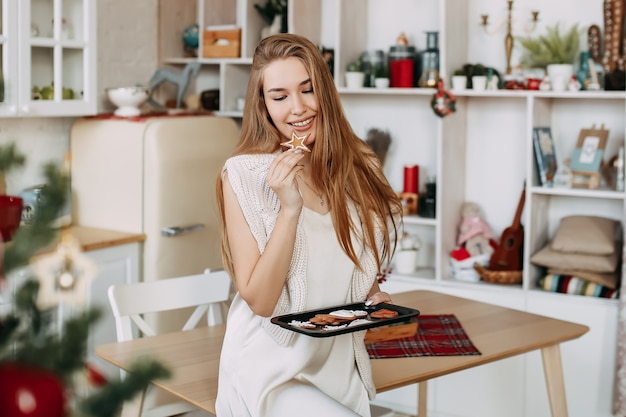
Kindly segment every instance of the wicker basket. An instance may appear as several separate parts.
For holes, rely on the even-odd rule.
[[[483,280],[491,283],[506,284],[519,284],[522,280],[523,270],[514,271],[490,270],[483,266],[475,262],[474,268],[478,274]]]

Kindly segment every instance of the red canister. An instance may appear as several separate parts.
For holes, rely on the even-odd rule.
[[[411,88],[415,86],[415,65],[416,55],[415,48],[411,46],[401,45],[395,45],[390,48],[389,59],[390,87],[398,87]]]

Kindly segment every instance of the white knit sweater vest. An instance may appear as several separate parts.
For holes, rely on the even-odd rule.
[[[222,175],[228,172],[228,180],[237,198],[245,218],[257,243],[259,253],[263,253],[273,229],[280,209],[280,203],[276,195],[267,184],[266,179],[272,161],[277,157],[277,154],[261,154],[241,155],[230,158],[226,161]],[[287,277],[274,311],[273,316],[303,311],[306,305],[306,274],[308,258],[308,252],[301,225],[302,216],[299,218],[292,258]],[[373,251],[367,248],[358,256],[363,269],[355,268],[352,278],[351,291],[351,302],[360,302],[364,301],[376,278],[378,270]],[[370,399],[374,399],[375,393],[368,353],[364,344],[365,330],[352,333],[357,368],[366,387]],[[294,337],[294,333],[271,323],[270,318],[266,318],[261,322],[264,329],[281,345],[287,346]],[[382,235],[380,229],[377,233],[378,244]]]

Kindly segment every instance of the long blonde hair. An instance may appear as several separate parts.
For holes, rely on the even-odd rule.
[[[328,196],[332,219],[338,239],[344,251],[357,266],[361,267],[351,239],[351,231],[356,233],[359,228],[352,223],[348,203],[352,202],[357,210],[363,232],[363,244],[370,247],[375,255],[379,271],[391,258],[395,249],[401,209],[401,202],[384,175],[379,159],[370,147],[354,133],[346,117],[330,71],[317,47],[305,37],[293,34],[277,34],[264,39],[256,46],[247,91],[240,138],[233,155],[267,153],[272,153],[280,150],[280,143],[283,139],[271,120],[265,105],[263,91],[263,71],[272,61],[294,57],[300,60],[308,72],[318,104],[315,144],[312,148],[310,164],[311,172],[316,173],[313,178],[314,186]],[[217,183],[217,197],[222,220],[222,251],[224,267],[232,273],[232,261],[227,240],[221,174]],[[381,228],[383,243],[381,251],[376,244],[376,228]]]

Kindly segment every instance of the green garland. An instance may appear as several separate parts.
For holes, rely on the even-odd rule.
[[[54,372],[62,381],[68,392],[75,393],[73,376],[78,372],[86,372],[87,341],[89,330],[101,317],[101,311],[97,309],[88,309],[65,320],[60,335],[54,324],[56,309],[40,310],[36,303],[39,283],[32,275],[16,292],[14,300],[14,311],[5,317],[0,317],[0,363],[14,362]],[[69,178],[54,163],[47,163],[42,170],[46,180],[40,196],[40,206],[32,224],[20,226],[11,241],[4,245],[2,264],[4,276],[9,278],[11,272],[28,264],[33,255],[50,246],[58,237],[59,231],[52,225],[67,201]],[[147,388],[154,379],[170,377],[169,371],[158,362],[150,359],[144,359],[133,365],[125,379],[120,381],[108,381],[105,385],[91,391],[88,397],[74,398],[69,402],[72,406],[70,417],[115,417],[119,412],[123,404]],[[17,151],[14,144],[0,146],[0,177],[12,168],[23,165],[27,159]]]

